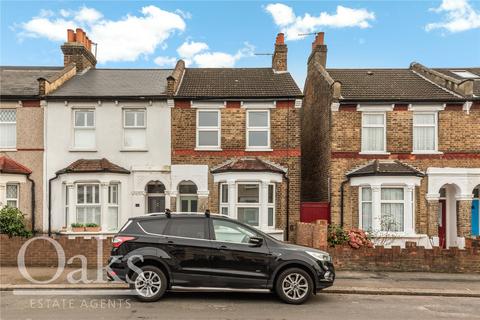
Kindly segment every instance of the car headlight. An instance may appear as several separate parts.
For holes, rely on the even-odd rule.
[[[305,252],[314,258],[321,261],[331,262],[332,260],[330,255],[326,253],[315,252],[311,251],[307,251]]]

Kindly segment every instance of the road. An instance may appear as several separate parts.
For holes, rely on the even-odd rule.
[[[301,320],[318,319],[350,319],[361,320],[386,319],[390,320],[401,319],[480,319],[480,298],[425,297],[415,296],[324,294],[315,296],[305,304],[300,306],[287,305],[279,301],[272,295],[264,293],[214,293],[210,292],[194,293],[184,292],[168,293],[164,299],[155,303],[141,303],[128,296],[81,296],[77,295],[23,296],[14,295],[10,292],[0,292],[1,310],[0,319],[5,320],[41,320],[86,319],[90,320],[113,319],[117,320],[126,319],[209,319],[296,319]]]

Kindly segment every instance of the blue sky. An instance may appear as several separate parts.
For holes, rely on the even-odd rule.
[[[181,57],[191,66],[227,66],[246,67],[269,66],[271,57],[259,56],[254,53],[272,53],[276,32],[285,31],[289,50],[289,69],[301,86],[305,78],[307,58],[311,48],[312,36],[300,37],[299,33],[324,31],[328,50],[328,67],[407,67],[414,60],[429,66],[444,67],[480,66],[480,2],[469,0],[417,1],[309,1],[277,2],[244,1],[240,2],[164,1],[1,1],[1,34],[0,65],[61,65],[63,61],[59,47],[65,40],[67,27],[83,27],[94,42],[98,42],[98,67],[119,68],[152,68],[171,67],[175,60]]]

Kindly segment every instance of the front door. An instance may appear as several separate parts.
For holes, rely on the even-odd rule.
[[[439,246],[442,248],[446,248],[446,201],[446,199],[439,200],[438,217],[438,228]]]
[[[270,265],[273,258],[269,253],[268,247],[265,242],[260,246],[256,247],[252,246],[249,242],[250,237],[255,237],[260,235],[253,230],[233,221],[223,219],[211,218],[212,223],[211,226],[213,234],[211,261],[212,267],[212,286],[236,288],[266,288],[269,272]]]
[[[473,198],[472,205],[472,222],[471,220],[472,226],[472,235],[475,236],[479,236],[480,234],[480,221],[479,214],[480,208],[479,210],[480,204],[480,199],[478,198],[474,199]]]

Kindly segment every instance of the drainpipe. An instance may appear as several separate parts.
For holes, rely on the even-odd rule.
[[[51,189],[52,181],[58,178],[59,176],[58,172],[57,174],[56,172],[55,177],[49,179],[48,186],[48,236],[50,237],[52,233],[51,230]]]
[[[287,183],[287,188],[286,193],[287,191],[286,204],[286,240],[289,241],[289,213],[290,207],[289,209],[290,197],[290,180],[287,174],[288,173],[284,173],[284,177]]]
[[[31,173],[26,176],[27,178],[31,183],[31,224],[32,222],[31,230],[34,235],[35,233],[35,209],[36,205],[35,190],[35,181],[30,177]]]
[[[349,178],[345,179],[347,180],[342,181],[340,189],[341,198],[340,209],[340,225],[343,229],[344,223],[344,186],[349,180]]]

